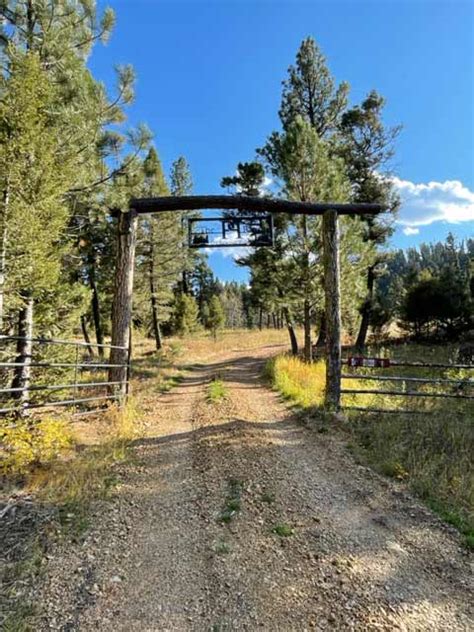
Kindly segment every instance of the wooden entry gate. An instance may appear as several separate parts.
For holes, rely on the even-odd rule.
[[[109,381],[126,384],[126,372],[119,365],[126,364],[128,349],[130,345],[130,330],[132,318],[132,307],[134,264],[137,235],[138,217],[142,214],[214,209],[243,211],[247,213],[301,215],[322,215],[325,308],[327,328],[326,347],[326,374],[325,409],[338,410],[340,406],[341,390],[341,317],[340,292],[339,215],[376,215],[384,210],[380,204],[351,204],[302,202],[237,195],[213,195],[208,196],[181,196],[131,199],[127,212],[118,211],[117,259],[112,317],[112,346],[110,362],[113,366],[109,372]]]

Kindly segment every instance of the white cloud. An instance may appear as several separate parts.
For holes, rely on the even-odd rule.
[[[227,258],[232,258],[235,260],[246,256],[252,252],[252,248],[247,246],[237,246],[229,246],[225,248],[216,248],[218,249],[207,248],[206,251],[209,255],[213,254],[220,253],[222,257]]]
[[[409,227],[428,225],[440,221],[451,224],[457,224],[463,222],[474,222],[474,192],[456,180],[448,180],[444,182],[415,183],[397,178],[393,178],[393,181],[402,201],[398,220],[399,224]]]
[[[402,231],[406,236],[418,235],[420,231],[419,228],[415,228],[408,226],[402,229],[404,230]]]
[[[233,257],[233,260],[246,256],[252,252],[252,248],[246,245],[245,244],[248,238],[244,237],[239,238],[235,232],[235,236],[228,236],[233,234],[229,232],[225,240],[221,237],[216,237],[212,242],[213,245],[221,245],[223,244],[227,247],[214,249],[211,247],[205,248],[204,251],[208,254],[212,254],[218,252],[225,258]]]

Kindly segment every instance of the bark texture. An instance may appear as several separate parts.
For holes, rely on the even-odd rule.
[[[324,260],[325,296],[326,330],[326,380],[325,407],[329,410],[338,410],[340,403],[341,379],[341,318],[340,295],[339,233],[338,218],[336,211],[327,211],[323,216],[323,238]]]
[[[370,323],[370,320],[373,303],[373,299],[375,280],[375,271],[374,266],[370,266],[367,271],[367,296],[362,311],[362,318],[356,342],[356,349],[361,352],[365,347],[367,335]]]
[[[297,338],[295,332],[293,323],[289,314],[289,312],[286,308],[284,311],[285,320],[286,318],[287,327],[290,339],[291,347],[291,351],[293,356],[297,356],[299,351]]]
[[[104,339],[101,319],[100,310],[99,294],[97,289],[95,271],[95,261],[92,260],[89,271],[89,280],[91,291],[92,291],[91,304],[94,326],[96,337],[96,341],[98,345],[104,345]],[[98,353],[101,358],[104,354],[104,348],[101,346],[97,346]]]
[[[5,284],[6,256],[7,250],[7,239],[8,231],[7,216],[9,201],[9,192],[7,187],[3,194],[3,207],[0,220],[0,237],[1,241],[0,250],[0,332],[4,331],[3,330],[4,304]]]
[[[13,397],[19,400],[25,408],[29,401],[29,389],[31,374],[32,348],[33,322],[33,309],[34,303],[32,297],[26,297],[24,305],[19,312],[18,319],[18,336],[20,337],[17,343],[16,350],[17,354],[15,362],[21,364],[17,368],[16,366],[11,388],[22,389],[13,393]]]
[[[109,372],[109,381],[121,381],[120,394],[126,396],[127,365],[129,353],[131,324],[132,318],[132,303],[134,268],[138,218],[136,213],[132,210],[126,213],[121,213],[118,219],[117,263],[116,267],[114,296],[112,314],[112,336],[111,343],[113,347],[110,354],[110,363],[125,365],[121,367],[110,367]]]
[[[83,335],[85,343],[86,341],[87,346],[87,350],[90,357],[92,358],[94,357],[94,353],[89,334],[87,326],[87,319],[85,315],[81,315],[80,322],[81,320],[81,328]]]

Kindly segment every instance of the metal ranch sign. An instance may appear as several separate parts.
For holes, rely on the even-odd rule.
[[[374,358],[357,356],[353,356],[348,358],[348,367],[357,367],[380,368],[388,368],[392,365],[389,358]]]

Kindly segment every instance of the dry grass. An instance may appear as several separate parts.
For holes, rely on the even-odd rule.
[[[277,330],[273,329],[253,330],[241,329],[237,330],[225,330],[219,333],[216,343],[210,334],[204,333],[195,334],[192,338],[171,338],[168,343],[190,362],[204,362],[232,351],[255,350],[270,346],[282,345],[288,347],[289,341],[286,329]]]
[[[286,355],[282,355],[272,359],[267,364],[266,369],[274,387],[286,398],[302,408],[317,407],[321,407],[324,399],[325,375],[325,365],[323,360],[310,364],[304,362],[298,358]]]
[[[28,478],[27,486],[37,497],[50,503],[69,506],[74,505],[85,504],[93,498],[105,494],[110,489],[112,480],[110,472],[112,466],[125,460],[129,444],[138,434],[137,423],[138,416],[136,402],[130,398],[123,410],[114,406],[109,408],[102,416],[103,430],[102,441],[98,444],[75,452],[67,458],[55,460],[47,465],[32,471]]]

